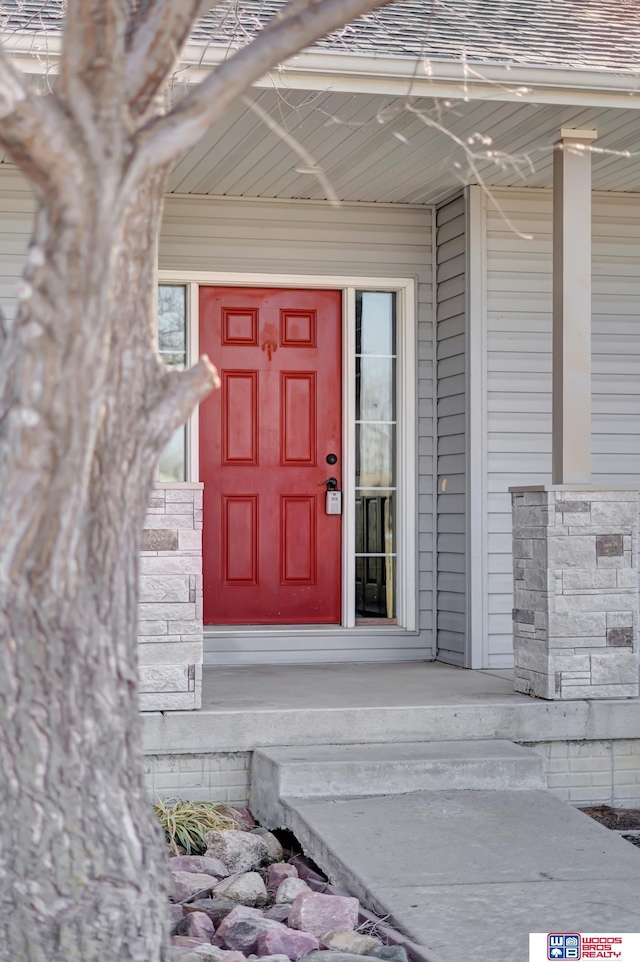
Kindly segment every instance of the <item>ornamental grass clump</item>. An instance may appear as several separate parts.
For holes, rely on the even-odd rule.
[[[246,827],[241,815],[226,805],[203,801],[199,802],[184,801],[179,799],[164,799],[155,804],[154,809],[164,831],[168,844],[176,855],[181,854],[178,845],[189,855],[202,855],[206,850],[205,834],[211,830],[242,829]]]

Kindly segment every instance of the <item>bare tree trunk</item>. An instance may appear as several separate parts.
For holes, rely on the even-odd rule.
[[[3,832],[0,853],[0,959],[4,962],[58,962],[76,960],[155,962],[166,958],[166,866],[160,834],[143,784],[137,697],[136,616],[140,536],[157,456],[180,415],[162,413],[167,378],[154,353],[153,300],[155,293],[156,239],[165,177],[155,174],[118,219],[110,202],[89,204],[80,227],[51,203],[40,202],[29,260],[31,266],[15,324],[7,324],[0,371],[2,447],[14,457],[0,456],[0,541],[3,545],[0,597],[0,824],[16,826],[12,837]]]
[[[160,102],[180,50],[204,2],[194,0],[67,0],[63,54],[53,94],[36,95],[0,44],[0,144],[28,178],[37,196],[36,220],[15,320],[0,319],[0,928],[0,962],[167,962],[166,877],[160,833],[143,786],[137,696],[136,619],[140,536],[156,461],[170,436],[215,384],[215,372],[205,357],[190,372],[169,373],[155,354],[156,246],[167,167],[196,142],[229,104],[270,68],[320,36],[385,0],[290,0],[248,47],[228,57],[204,82],[166,111]]]

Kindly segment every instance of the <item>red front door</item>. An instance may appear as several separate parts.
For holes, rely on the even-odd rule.
[[[204,620],[206,624],[328,624],[340,622],[341,546],[341,516],[326,514],[324,481],[331,475],[341,482],[341,292],[201,287],[200,292],[200,348],[218,368],[222,386],[203,403],[200,410],[200,466],[204,489]],[[325,459],[334,453],[338,460],[332,465]]]

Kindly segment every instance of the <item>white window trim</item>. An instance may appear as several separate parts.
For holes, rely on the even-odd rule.
[[[356,276],[184,271],[158,270],[158,283],[188,285],[187,349],[189,364],[195,364],[198,358],[199,286],[270,287],[341,290],[343,295],[343,458],[342,618],[340,627],[332,630],[357,629],[355,623],[355,352],[356,290],[395,292],[397,299],[397,405],[398,409],[397,450],[398,491],[396,576],[397,580],[397,623],[399,628],[412,632],[416,631],[418,594],[416,552],[417,508],[416,491],[417,451],[416,434],[417,417],[416,392],[417,337],[416,326],[416,284],[413,278],[389,278]],[[198,444],[199,419],[197,409],[189,420],[187,454],[188,481],[199,481]],[[319,626],[300,626],[298,630],[317,633]],[[240,625],[237,630],[242,633],[247,630]],[[371,625],[362,628],[371,631]]]

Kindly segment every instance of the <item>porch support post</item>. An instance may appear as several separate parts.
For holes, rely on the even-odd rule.
[[[596,130],[575,130],[563,128],[555,145],[553,175],[553,379],[552,478],[554,484],[589,484],[591,479],[591,153],[588,146],[597,136]]]
[[[591,157],[588,144],[596,138],[596,131],[562,129],[554,155],[553,250],[553,484],[511,489],[514,581],[513,633],[515,690],[547,699],[637,697],[639,692],[638,595],[638,491],[591,486]]]

